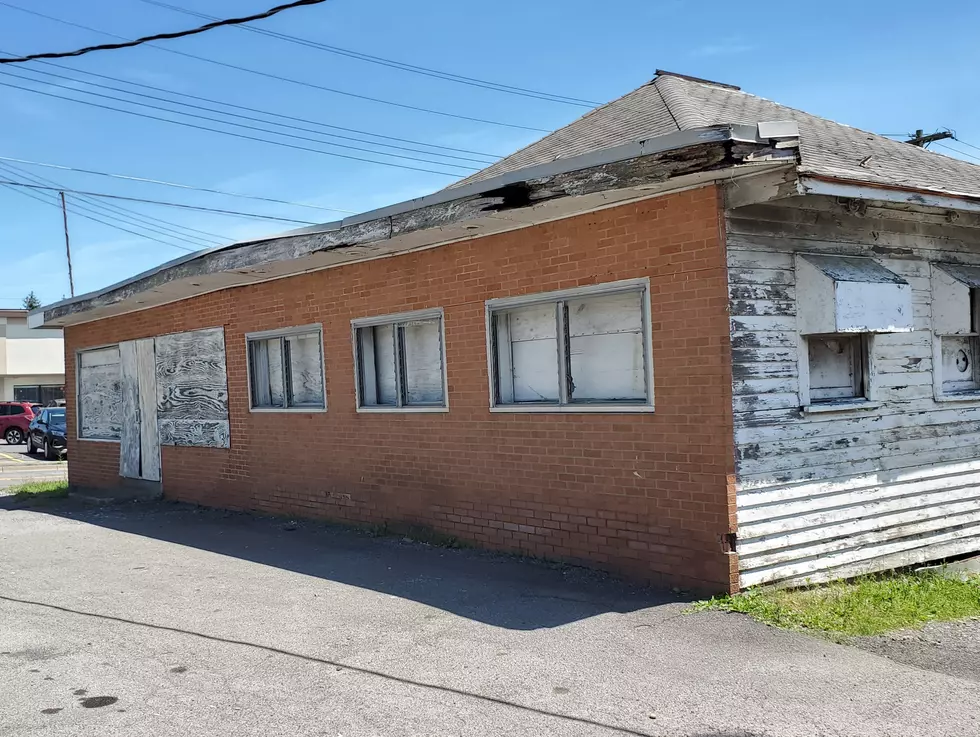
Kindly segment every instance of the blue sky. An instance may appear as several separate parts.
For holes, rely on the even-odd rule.
[[[658,0],[499,0],[489,5],[433,0],[418,2],[332,0],[261,22],[262,27],[365,53],[486,80],[603,102],[645,83],[659,67],[735,84],[750,92],[880,134],[952,127],[961,140],[980,146],[978,5],[962,1],[938,15],[923,14],[920,4],[901,0],[800,3],[736,14],[730,2]],[[0,156],[179,182],[359,212],[427,193],[455,181],[453,177],[366,163],[255,142],[136,117],[0,86]],[[3,68],[32,81],[0,74],[0,81],[130,109],[140,109],[48,85],[85,86],[35,73],[92,72],[343,127],[501,156],[543,135],[531,131],[415,112],[278,81],[184,57],[155,48],[141,47],[58,61],[63,70],[34,63]],[[587,111],[585,107],[504,94],[388,68],[230,27],[159,45],[316,84],[408,104],[541,129],[555,129]],[[45,303],[68,295],[61,215],[56,208],[0,186],[0,264],[7,277],[0,288],[0,307],[15,307],[31,287]],[[69,214],[76,293],[98,289],[185,252]],[[135,0],[3,0],[42,13],[129,38],[196,25],[204,21]],[[255,202],[16,164],[63,187],[324,222],[344,214]],[[33,16],[0,4],[0,52],[19,54],[68,49],[115,39]],[[117,201],[139,213],[234,240],[282,231],[297,226]],[[175,4],[223,18],[258,11],[277,4],[271,0],[171,0]],[[443,164],[480,165],[456,158],[438,166],[293,140],[296,144],[466,175],[468,170]],[[962,150],[980,156],[980,151],[954,142]],[[0,169],[0,180],[17,175]]]

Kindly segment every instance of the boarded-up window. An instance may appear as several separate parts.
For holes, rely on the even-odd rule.
[[[442,315],[440,311],[426,311],[404,315],[353,321],[357,373],[359,409],[385,409],[444,408],[446,403]]]
[[[118,345],[99,349],[83,351],[78,354],[77,379],[78,413],[78,432],[81,439],[119,440],[121,433],[120,407],[121,403],[121,385],[120,358]]]
[[[561,298],[549,299],[544,295],[529,298],[528,304],[507,300],[489,303],[495,405],[649,405],[653,399],[649,384],[650,360],[647,336],[646,286],[638,286],[595,291],[562,293]]]
[[[325,409],[324,375],[322,361],[321,334],[319,328],[311,329],[307,327],[288,331],[272,336],[265,334],[248,336],[249,374],[251,390],[251,405],[253,409]]]
[[[830,336],[809,336],[807,340],[809,371],[810,401],[814,403],[838,401],[865,397],[866,353],[864,336],[860,335],[832,335]]]
[[[933,290],[933,326],[937,337],[939,352],[939,379],[942,394],[974,394],[980,391],[980,372],[977,367],[980,356],[980,279],[980,267],[943,264],[934,266],[932,274]]]

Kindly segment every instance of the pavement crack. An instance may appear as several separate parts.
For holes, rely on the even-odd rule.
[[[175,633],[221,643],[259,649],[274,654],[303,660],[382,679],[411,687],[441,692],[542,716],[590,726],[633,737],[655,737],[649,733],[617,725],[521,704],[498,697],[490,696],[453,687],[419,681],[359,666],[355,666],[262,644],[207,634],[175,627],[80,610],[49,603],[0,595],[0,600],[12,603],[49,609],[79,616]]]

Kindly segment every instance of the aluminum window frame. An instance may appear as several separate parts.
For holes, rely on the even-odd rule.
[[[305,325],[262,331],[245,333],[245,356],[249,409],[250,413],[319,413],[326,412],[328,408],[326,381],[326,366],[322,323]],[[323,406],[313,404],[289,405],[290,383],[285,345],[285,339],[294,336],[310,335],[315,333],[319,339],[320,379],[323,390]],[[253,384],[251,352],[251,343],[280,338],[282,342],[281,358],[283,375],[283,406],[254,406]]]
[[[351,321],[351,333],[354,367],[355,401],[356,412],[365,414],[376,413],[449,413],[448,364],[445,335],[445,322],[444,309],[439,307],[428,309],[353,319]],[[441,404],[404,404],[404,397],[406,388],[403,384],[401,342],[398,338],[398,328],[400,323],[438,319],[443,397]],[[370,328],[389,325],[393,327],[396,405],[363,405],[363,380],[361,368],[362,358],[358,331],[363,328]]]
[[[492,299],[485,301],[485,326],[489,387],[489,408],[492,413],[649,413],[655,410],[654,360],[652,346],[651,297],[650,281],[648,277],[637,278],[567,289],[510,297]],[[640,292],[641,323],[644,363],[645,400],[641,402],[623,401],[610,401],[580,402],[568,401],[568,377],[570,369],[569,340],[566,334],[566,310],[558,308],[558,304],[569,300],[618,294],[630,292]],[[494,318],[496,314],[520,308],[549,303],[555,305],[559,398],[557,402],[526,402],[504,403],[498,400],[500,386]]]

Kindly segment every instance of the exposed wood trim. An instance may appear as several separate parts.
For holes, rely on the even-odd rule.
[[[815,195],[824,195],[909,204],[953,210],[962,210],[970,212],[980,212],[980,198],[958,193],[944,193],[913,188],[856,182],[825,178],[810,174],[800,177],[801,186],[806,194]]]

